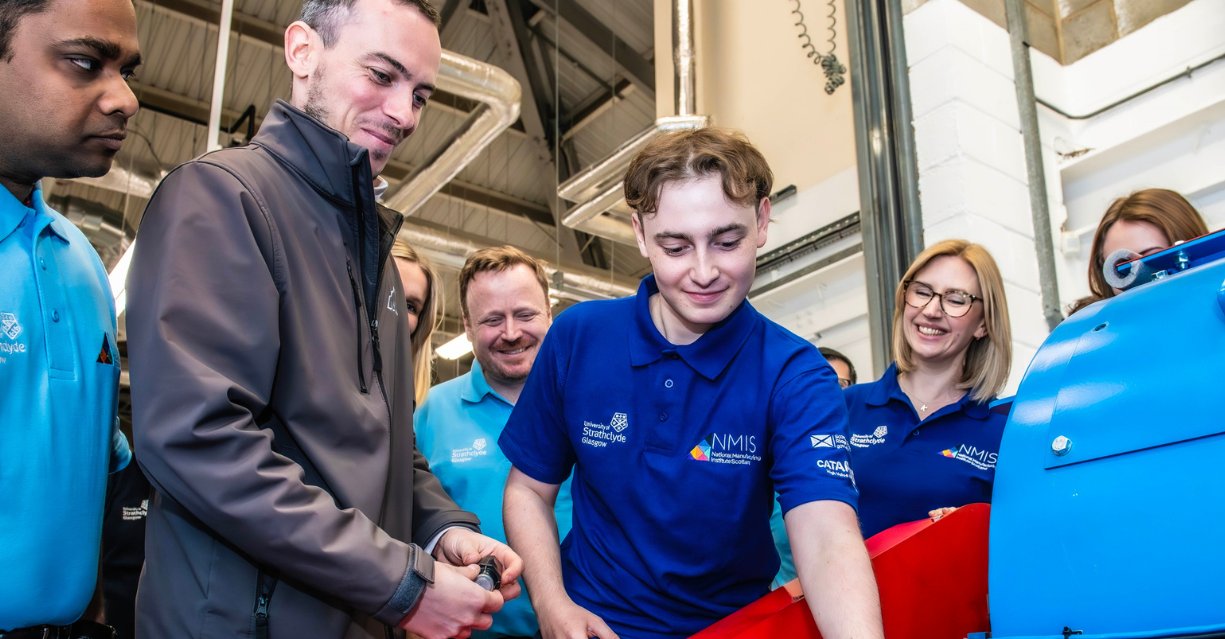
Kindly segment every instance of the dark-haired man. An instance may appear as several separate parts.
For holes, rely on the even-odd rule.
[[[504,600],[516,596],[522,562],[508,547],[478,533],[477,519],[451,501],[414,447],[412,369],[405,303],[389,253],[401,216],[376,206],[373,184],[395,147],[413,132],[436,81],[441,55],[436,12],[423,0],[306,0],[302,14],[285,32],[285,58],[292,75],[291,101],[275,103],[250,145],[209,154],[173,170],[153,195],[142,223],[130,279],[128,320],[137,457],[157,492],[148,515],[145,569],[137,599],[137,636],[189,638],[250,636],[280,638],[381,637],[398,626],[424,637],[467,637],[473,628],[486,628]],[[505,565],[502,590],[487,593],[474,583],[480,559],[492,553]]]
[[[109,170],[138,104],[126,81],[140,61],[134,9],[130,0],[11,0],[0,4],[0,219],[0,365],[0,601],[0,637],[109,637],[111,629],[80,619],[96,590],[103,502],[108,472],[124,468],[131,454],[115,420],[119,374],[114,307],[104,267],[84,235],[44,201],[38,181],[45,177],[101,176]]]

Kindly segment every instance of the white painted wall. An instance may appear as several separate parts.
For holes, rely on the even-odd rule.
[[[1041,312],[1037,263],[1007,32],[956,0],[931,0],[905,16],[905,25],[926,243],[959,236],[985,245],[997,259],[1005,276],[1014,336],[1014,362],[1007,393],[1014,391],[1031,357],[1048,333]],[[1109,112],[1084,121],[1072,121],[1040,107],[1040,126],[1051,211],[1051,232],[1057,244],[1056,265],[1062,306],[1088,293],[1085,261],[1092,229],[1112,199],[1143,187],[1160,186],[1182,191],[1203,210],[1211,228],[1225,226],[1225,60]],[[1218,0],[1197,0],[1067,67],[1035,51],[1032,59],[1038,96],[1073,114],[1090,112],[1225,51],[1225,6]],[[1092,149],[1074,160],[1062,160],[1057,152]]]

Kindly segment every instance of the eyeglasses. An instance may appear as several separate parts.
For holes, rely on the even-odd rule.
[[[839,377],[838,382],[841,388],[845,389],[852,385],[851,379]]]
[[[975,301],[982,301],[982,298],[964,291],[956,290],[948,290],[943,293],[937,293],[929,286],[920,282],[910,281],[905,283],[905,291],[904,300],[907,305],[918,309],[926,308],[933,298],[940,298],[940,307],[947,316],[955,318],[963,316],[967,314]]]

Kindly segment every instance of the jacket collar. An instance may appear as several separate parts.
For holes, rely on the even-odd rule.
[[[709,380],[716,379],[741,349],[749,336],[758,325],[759,315],[745,300],[724,320],[713,327],[692,344],[678,346],[667,341],[655,326],[651,318],[648,299],[659,291],[653,275],[649,275],[641,281],[635,300],[634,325],[630,333],[630,358],[632,366],[645,366],[672,354],[678,356],[697,372]]]
[[[279,98],[270,109],[252,143],[265,148],[294,170],[316,190],[331,198],[350,203],[356,201],[355,188],[372,189],[366,199],[373,200],[373,178],[369,166],[368,151],[359,145],[350,142],[346,136]]]

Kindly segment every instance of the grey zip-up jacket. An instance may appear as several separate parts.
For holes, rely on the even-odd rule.
[[[367,151],[288,104],[278,101],[249,145],[210,153],[177,168],[163,180],[146,208],[129,277],[127,323],[137,460],[156,489],[147,524],[146,563],[137,598],[137,635],[148,639],[268,636],[272,639],[384,636],[384,625],[400,621],[418,601],[434,565],[420,548],[446,526],[478,527],[476,517],[457,508],[414,446],[412,373],[404,298],[388,253],[401,216],[375,205]]]

